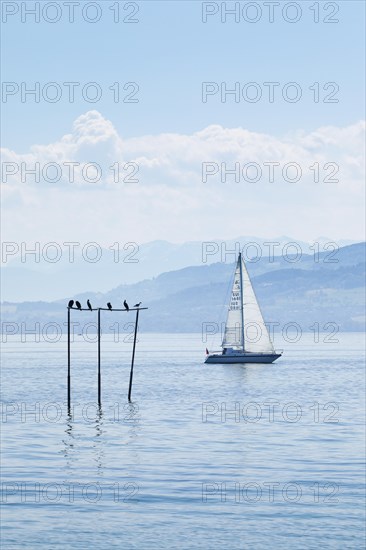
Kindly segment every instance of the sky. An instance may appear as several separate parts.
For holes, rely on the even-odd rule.
[[[364,2],[229,2],[169,1],[105,2],[73,2],[73,21],[69,2],[2,2],[2,176],[3,240],[15,242],[97,242],[105,247],[117,241],[143,243],[158,239],[179,242],[250,235],[272,238],[282,234],[309,241],[323,235],[336,239],[364,240]]]

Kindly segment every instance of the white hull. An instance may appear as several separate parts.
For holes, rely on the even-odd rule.
[[[250,363],[272,363],[283,354],[280,353],[274,354],[237,353],[239,354],[218,354],[208,355],[204,363],[228,364],[232,364],[237,363],[241,364]]]

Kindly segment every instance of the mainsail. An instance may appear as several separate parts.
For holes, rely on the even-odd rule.
[[[225,330],[222,347],[242,350],[253,353],[274,353],[274,348],[265,325],[245,264],[241,259],[241,254],[239,257],[236,268]]]
[[[231,296],[230,301],[222,346],[224,348],[231,348],[243,350],[244,343],[243,341],[242,318],[242,282],[240,262],[240,255],[239,257],[235,272]]]

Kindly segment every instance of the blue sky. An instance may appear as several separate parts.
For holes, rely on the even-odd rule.
[[[17,240],[26,238],[43,239],[45,234],[57,240],[72,238],[87,239],[92,231],[96,240],[113,243],[118,232],[145,242],[154,238],[179,241],[207,239],[214,235],[228,238],[246,234],[265,236],[288,234],[307,240],[323,234],[336,238],[363,239],[363,128],[359,124],[364,118],[364,1],[292,3],[301,8],[300,21],[291,24],[285,21],[281,13],[288,1],[275,7],[275,21],[271,24],[264,2],[253,2],[263,11],[258,23],[236,22],[232,16],[223,24],[218,13],[202,23],[202,1],[138,2],[137,24],[113,23],[112,1],[97,2],[102,15],[99,22],[92,24],[84,21],[79,10],[89,2],[79,2],[74,23],[68,23],[65,2],[58,2],[62,20],[53,24],[43,20],[36,24],[31,16],[22,24],[20,10],[3,24],[3,82],[25,82],[27,87],[55,82],[61,87],[63,96],[57,103],[35,102],[32,97],[22,104],[18,93],[2,104],[2,142],[7,162],[44,162],[81,159],[86,162],[104,160],[111,163],[121,159],[140,163],[140,184],[136,189],[93,187],[86,187],[20,185],[16,180],[5,182],[4,214],[9,216],[8,238]],[[215,185],[202,187],[200,168],[203,162],[306,162],[306,171],[315,161],[339,163],[341,175],[339,185],[316,187],[307,177],[297,186],[279,184],[271,189],[264,181],[255,187],[246,184],[235,189],[236,203],[232,199],[232,187]],[[218,93],[202,103],[202,82],[226,82],[227,87],[255,82],[264,95],[256,104],[241,99],[237,104],[230,95],[224,104]],[[96,104],[85,101],[77,88],[75,103],[69,103],[63,82],[97,82],[104,94]],[[98,231],[88,226],[97,204],[111,204],[140,210],[136,223],[128,216],[121,221],[118,209],[104,218]],[[138,103],[115,103],[109,87],[115,82],[139,84]],[[295,104],[282,99],[281,90],[288,82],[296,82],[303,94]],[[61,207],[72,202],[80,218],[66,225],[57,217]],[[334,96],[338,103],[324,103],[322,99],[335,88],[321,89],[328,82],[340,87]],[[274,103],[268,102],[266,82],[278,82]],[[308,88],[317,82],[320,86],[321,102],[314,102],[314,92]],[[338,6],[338,23],[323,23]],[[130,11],[132,3],[120,2],[122,16]],[[314,8],[319,5],[320,23],[314,23]],[[306,219],[300,220],[298,214],[299,204]],[[25,2],[2,2],[19,6]],[[258,212],[262,212],[265,219],[258,220]],[[239,2],[241,10],[249,2]],[[214,8],[222,2],[210,2]],[[236,3],[226,2],[228,9]],[[180,211],[180,217],[170,213]]]
[[[20,15],[10,16],[3,26],[3,58],[5,62],[2,80],[32,83],[76,81],[83,83],[96,81],[102,85],[104,97],[96,105],[80,100],[71,105],[64,96],[57,104],[35,103],[31,100],[22,105],[17,97],[8,99],[3,122],[4,144],[11,148],[23,148],[35,143],[48,142],[67,132],[73,120],[83,112],[95,107],[106,117],[112,120],[120,133],[126,136],[165,132],[193,132],[212,124],[221,124],[228,127],[242,126],[254,131],[282,134],[298,128],[310,130],[323,125],[346,125],[363,118],[363,43],[364,3],[360,1],[338,2],[340,22],[335,24],[313,23],[314,11],[309,9],[315,2],[300,2],[303,12],[301,20],[293,25],[285,22],[279,11],[275,11],[275,23],[268,23],[268,13],[262,5],[263,15],[258,23],[251,24],[243,20],[237,24],[231,16],[224,25],[218,14],[209,18],[205,25],[201,19],[202,2],[139,1],[138,24],[112,23],[112,11],[108,9],[114,2],[105,1],[100,3],[103,15],[100,21],[94,24],[84,22],[77,9],[74,24],[67,23],[67,10],[63,5],[61,21],[53,24],[42,21],[36,25],[28,15],[27,23],[20,23]],[[303,99],[294,105],[280,100],[271,106],[264,98],[255,104],[243,102],[235,103],[230,99],[224,104],[215,96],[203,105],[201,99],[201,86],[203,81],[227,82],[228,88],[233,83],[277,81],[284,84],[291,81],[299,82],[303,90]],[[134,81],[140,85],[139,104],[115,104],[107,87],[117,81],[122,82]],[[338,104],[314,103],[309,88],[314,82],[324,83],[331,81],[339,83]],[[332,12],[322,10],[323,17]]]

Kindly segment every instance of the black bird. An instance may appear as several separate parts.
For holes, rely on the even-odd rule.
[[[111,310],[112,310],[112,306],[110,302],[108,302],[107,305],[108,309]]]
[[[142,302],[140,302],[134,305],[135,308],[141,307],[140,306]]]
[[[79,301],[76,301],[75,303],[77,308],[80,310],[82,309],[82,307]]]
[[[71,308],[72,308],[74,304],[74,300],[70,300],[68,304],[68,307]]]
[[[90,311],[92,311],[92,307],[90,302],[88,298],[87,303],[87,305]]]
[[[129,307],[125,299],[123,303],[123,304],[126,310],[129,311]]]

